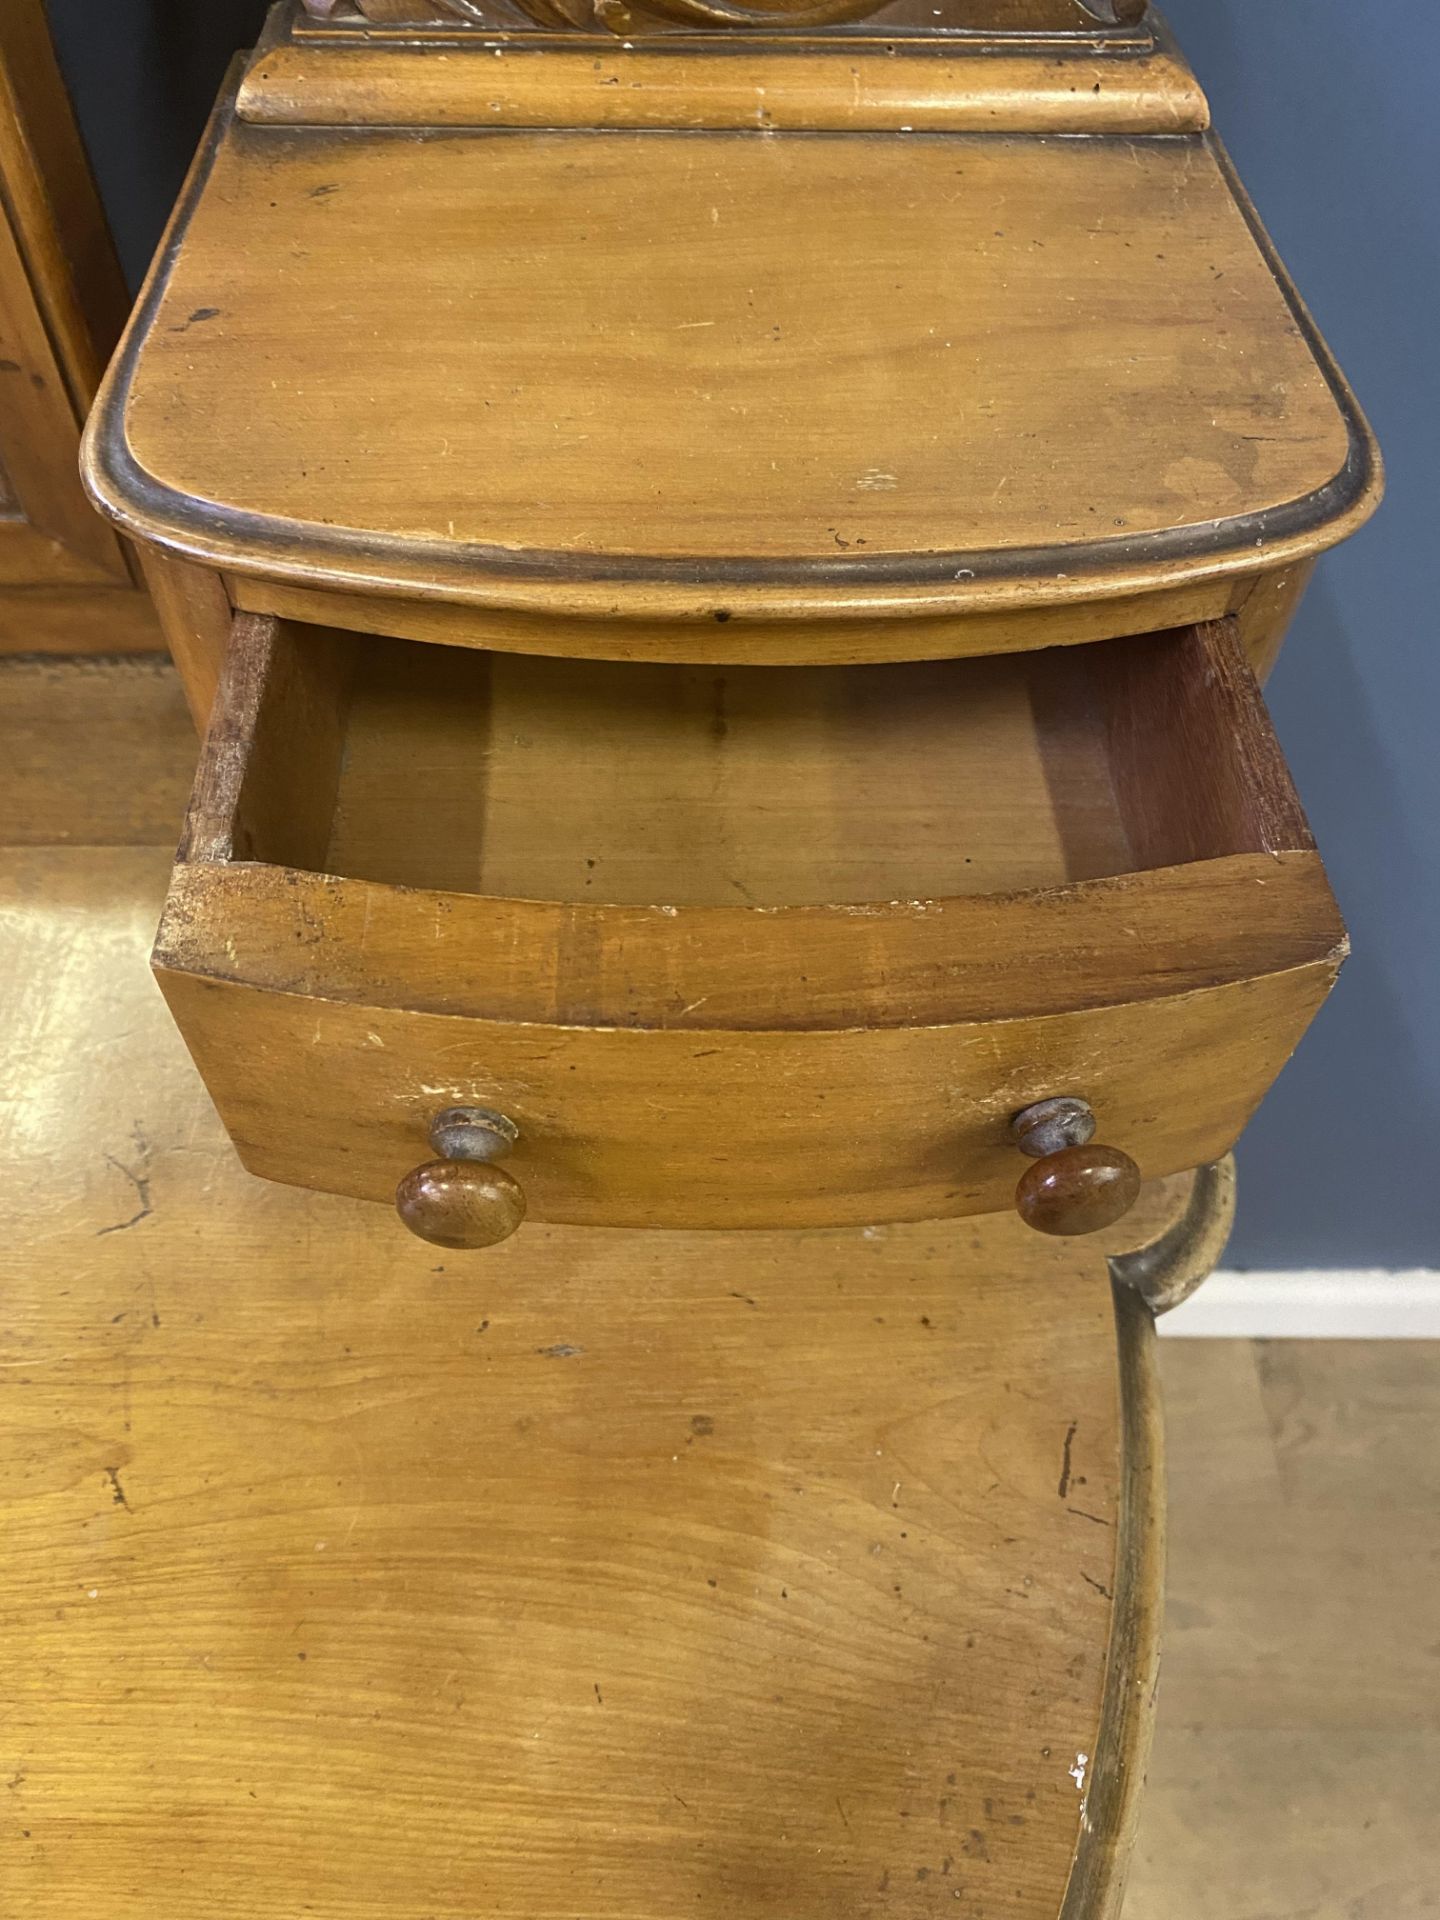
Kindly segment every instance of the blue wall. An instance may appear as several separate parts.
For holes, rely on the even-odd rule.
[[[1440,660],[1440,114],[1440,7],[1435,0],[1387,0],[1383,8],[1341,0],[1171,0],[1165,11],[1208,91],[1217,126],[1298,284],[1373,422],[1387,459],[1389,494],[1377,520],[1322,563],[1270,685],[1270,704],[1353,937],[1354,953],[1331,1002],[1247,1133],[1241,1149],[1241,1208],[1231,1263],[1263,1267],[1440,1265]]]
[[[1440,502],[1440,0],[1170,0],[1169,15],[1210,93],[1217,122],[1262,213],[1381,436],[1391,493],[1378,521],[1322,565],[1271,685],[1271,705],[1353,934],[1355,954],[1333,999],[1245,1138],[1235,1263],[1262,1267],[1440,1265],[1440,1000],[1432,981],[1440,944],[1440,531],[1434,523]],[[266,0],[48,0],[57,40],[129,268],[141,271],[233,48],[254,41]]]
[[[142,278],[235,51],[254,45],[268,9],[268,0],[45,0],[47,17],[122,260],[133,288]]]

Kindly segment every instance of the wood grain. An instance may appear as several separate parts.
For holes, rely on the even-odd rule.
[[[194,724],[202,735],[209,721],[223,666],[233,616],[229,598],[218,576],[148,546],[140,549],[145,579],[168,647],[180,673]]]
[[[1160,645],[1128,640],[1106,650],[1102,669],[1108,678],[1102,695],[1106,753],[1118,807],[1136,865],[1147,867],[1203,860],[1223,850],[1268,853],[1315,846],[1262,697],[1231,625],[1197,627],[1177,642]],[[1065,653],[1055,663],[1074,689],[1076,657]]]
[[[1100,1115],[1102,1130],[1152,1178],[1219,1158],[1233,1143],[1333,985],[1335,962],[1182,996],[1027,1020],[871,1031],[653,1031],[477,1021],[278,992],[234,978],[249,971],[242,926],[230,935],[238,956],[161,953],[159,981],[246,1166],[261,1176],[389,1203],[398,1180],[424,1159],[433,1114],[448,1104],[483,1104],[509,1111],[523,1130],[512,1168],[526,1189],[532,1218],[583,1224],[725,1228],[939,1219],[1009,1207],[1021,1166],[1007,1135],[1012,1113],[1057,1088],[1082,1088]]]
[[[1167,1432],[1172,1588],[1154,1755],[1149,1769],[1127,1911],[1134,1920],[1209,1920],[1246,1911],[1295,1920],[1306,1914],[1373,1920],[1427,1920],[1440,1870],[1432,1783],[1440,1776],[1440,1690],[1435,1679],[1433,1569],[1440,1554],[1440,1460],[1434,1443],[1440,1396],[1433,1342],[1186,1340],[1159,1343]],[[1250,1675],[1243,1694],[1220,1663],[1229,1655]],[[1288,1632],[1269,1638],[1265,1623],[1285,1620]]]
[[[378,643],[357,647],[342,776],[326,817],[328,843],[313,860],[282,861],[369,879],[509,897],[632,905],[781,907],[939,898],[1061,883],[1070,876],[1041,762],[1024,663],[985,660],[894,667],[709,669],[560,661]],[[1118,820],[1108,850],[1112,873],[1131,864]],[[254,857],[277,859],[262,842]]]
[[[1296,565],[1257,576],[1249,590],[1237,596],[1232,604],[1242,645],[1257,679],[1263,684],[1274,667],[1286,635],[1315,572],[1316,560],[1312,559]]]
[[[1276,1745],[1288,1784],[1293,1763],[1308,1757],[1311,1791],[1280,1824],[1287,1859],[1320,1912],[1334,1902],[1315,1870],[1341,1880],[1365,1859],[1376,1882],[1359,1911],[1424,1914],[1405,1877],[1423,1835],[1425,1860],[1434,1855],[1434,1820],[1412,1827],[1408,1860],[1389,1861],[1362,1824],[1373,1815],[1386,1832],[1384,1806],[1406,1807],[1401,1763],[1381,1792],[1373,1761],[1379,1746],[1400,1757],[1440,1741],[1440,1705],[1432,1627],[1434,1570],[1440,1559],[1440,1523],[1435,1510],[1433,1344],[1422,1342],[1184,1342],[1161,1342],[1174,1473],[1170,1603],[1161,1749],[1169,1807],[1156,1836],[1174,1833],[1178,1768],[1187,1758],[1184,1731],[1203,1733],[1217,1770],[1204,1797],[1225,1882],[1206,1892],[1227,1900],[1237,1864],[1258,1854],[1255,1820],[1277,1824],[1277,1794],[1256,1794],[1244,1744]],[[1335,1757],[1351,1746],[1369,1754],[1361,1796],[1342,1811]],[[1317,1825],[1308,1807],[1337,1811],[1334,1829]],[[1235,1828],[1213,1817],[1216,1802],[1234,1807]],[[1186,1848],[1175,1861],[1182,1875],[1194,1872],[1195,1856]]]
[[[0,649],[21,643],[32,603],[11,601],[15,590],[75,594],[78,609],[74,645],[92,644],[95,626],[79,596],[88,588],[106,594],[105,607],[133,584],[123,546],[89,504],[75,472],[81,424],[127,305],[120,273],[50,44],[41,0],[14,0],[0,12],[0,474]],[[64,605],[54,599],[38,604],[42,622]]]
[[[0,654],[95,655],[162,654],[165,640],[154,609],[146,594],[118,584],[110,589],[73,585],[56,587],[13,587],[0,591]]]
[[[1150,1396],[1146,1360],[1119,1373],[1102,1256],[1043,1245],[1013,1222],[792,1236],[602,1235],[536,1228],[463,1271],[355,1204],[254,1184],[241,1173],[144,973],[144,944],[164,883],[164,852],[32,849],[0,859],[2,970],[32,1016],[0,1028],[4,1142],[3,1563],[11,1677],[6,1722],[6,1910],[24,1920],[102,1909],[117,1920],[271,1918],[303,1898],[325,1920],[485,1913],[548,1920],[707,1908],[734,1919],[818,1920],[835,1912],[1051,1920],[1080,1875],[1113,1893],[1104,1821],[1113,1758],[1134,1759],[1108,1716],[1132,1621],[1152,1617],[1156,1545],[1131,1562],[1124,1481],[1156,1466],[1120,1436]],[[1088,1804],[1071,1772],[1088,1755]]]
[[[1440,1460],[1431,1444],[1440,1414],[1440,1379],[1428,1364],[1433,1351],[1420,1341],[1329,1342],[1273,1342],[1257,1348],[1254,1362],[1267,1439],[1272,1447],[1279,1495],[1292,1504],[1322,1510],[1333,1501],[1357,1510],[1433,1508],[1440,1500]],[[1435,1730],[1440,1733],[1440,1702],[1438,1698]]]
[[[1343,956],[1343,931],[1232,634],[1225,628],[1005,660],[852,670],[745,671],[719,685],[686,669],[507,660],[458,651],[388,649],[246,616],[239,621],[155,958],[162,984],[247,1165],[267,1176],[381,1200],[422,1160],[432,1115],[446,1104],[497,1106],[522,1128],[515,1167],[536,1218],[599,1224],[783,1225],[936,1217],[1008,1206],[1021,1169],[1008,1124],[1031,1101],[1069,1091],[1092,1101],[1103,1138],[1154,1177],[1220,1157],[1305,1028]],[[1052,666],[1089,675],[1068,732],[1035,728],[1030,703]],[[1157,776],[1143,842],[1132,847],[1129,734],[1147,712]],[[1164,771],[1196,728],[1212,750],[1182,783]],[[1151,653],[1186,679],[1186,698],[1153,700]],[[614,678],[651,690],[614,698],[618,732],[609,738],[605,686]],[[970,846],[984,892],[943,895],[962,883]]]
[[[0,157],[9,208],[27,257],[35,298],[59,350],[71,397],[88,405],[125,322],[130,304],[119,262],[48,31],[42,0],[11,0],[0,15],[0,90],[7,108],[0,120]]]
[[[235,963],[235,929],[243,927],[245,965],[280,991],[478,1019],[529,1020],[684,1033],[792,1028],[818,1031],[999,1020],[1202,992],[1221,979],[1336,965],[1345,934],[1316,855],[1237,856],[1118,881],[872,909],[781,908],[740,917],[730,908],[605,908],[386,886],[259,864],[183,859],[173,878],[157,953],[166,964],[225,968]],[[792,1005],[801,976],[807,991],[802,1006]]]
[[[112,531],[89,505],[77,480],[75,464],[81,414],[70,395],[64,365],[37,301],[23,244],[7,210],[0,205],[0,445],[13,510],[0,516],[0,588],[86,585],[108,587],[129,581],[119,545]]]
[[[904,652],[903,615],[978,613],[1116,597],[1287,565],[1344,536],[1379,497],[1372,443],[1207,139],[1047,141],[959,135],[761,137],[615,132],[344,133],[223,123],[91,430],[87,473],[98,500],[137,534],[215,565],[295,585],[587,618],[826,620],[877,613],[876,648]],[[285,271],[256,275],[256,249]]]
[[[925,617],[880,613],[800,620],[739,614],[720,622],[711,615],[649,620],[540,614],[387,595],[323,592],[259,576],[231,573],[224,576],[234,607],[315,624],[457,647],[552,657],[715,665],[854,665],[902,658],[909,661],[990,655],[1088,642],[1224,617],[1238,603],[1248,605],[1259,576],[1212,580],[1108,598]]]
[[[184,816],[194,744],[179,684],[159,655],[119,660],[0,658],[0,846],[152,844],[173,849]],[[94,739],[103,739],[104,753],[94,751]]]
[[[1313,851],[1313,841],[1252,675],[1227,624],[1017,657],[850,668],[727,669],[543,660],[379,642],[245,615],[236,623],[231,677],[211,747],[239,769],[239,786],[217,767],[198,781],[192,853],[515,900],[655,908],[865,906],[895,912],[972,895],[1001,894],[1255,854]]]
[[[1115,1587],[1117,1610],[1107,1665],[1102,1727],[1105,1737],[1083,1815],[1091,1841],[1078,1849],[1059,1920],[1120,1920],[1125,1894],[1147,1778],[1160,1673],[1166,1542],[1166,1454],[1164,1414],[1157,1376],[1153,1319],[1141,1299],[1123,1285],[1114,1294],[1122,1385],[1124,1472],[1117,1530]]]
[[[308,23],[273,27],[240,85],[240,116],[257,123],[310,125],[571,126],[971,131],[990,133],[1185,134],[1209,125],[1208,104],[1197,80],[1165,31],[1107,32],[1074,4],[1047,9],[947,4],[891,7],[865,30],[764,32],[682,36],[643,16],[619,34],[537,35],[507,17],[482,32],[442,22],[422,32],[358,33],[341,22],[318,35]],[[439,42],[445,58],[425,57]]]

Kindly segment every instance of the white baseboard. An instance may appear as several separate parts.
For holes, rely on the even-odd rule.
[[[1158,1322],[1161,1333],[1169,1337],[1226,1338],[1440,1339],[1440,1270],[1330,1270],[1257,1272],[1217,1271],[1190,1300]]]

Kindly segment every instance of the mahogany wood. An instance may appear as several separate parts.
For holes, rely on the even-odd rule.
[[[461,1160],[441,1160],[425,1163],[402,1178],[396,1190],[396,1209],[403,1224],[421,1240],[457,1251],[490,1248],[515,1234],[525,1218],[526,1204],[522,1187],[502,1168]]]
[[[1077,1237],[1112,1228],[1126,1216],[1139,1198],[1143,1178],[1133,1158],[1117,1149],[1097,1144],[1065,1148],[1031,1165],[1021,1177],[1016,1190],[1016,1210],[1027,1225],[1044,1234],[1059,1237]]]

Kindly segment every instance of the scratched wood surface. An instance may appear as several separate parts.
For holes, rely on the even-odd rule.
[[[551,33],[542,62],[525,57],[537,40],[528,20],[509,8],[467,8],[463,22],[446,0],[365,0],[364,38],[355,8],[341,5],[322,23],[296,0],[271,16],[261,53],[241,85],[240,109],[245,119],[284,124],[474,125],[478,113],[490,125],[899,129],[974,129],[986,132],[1187,132],[1208,126],[1208,107],[1199,83],[1155,18],[1127,28],[1102,27],[1099,10],[1062,0],[892,0],[840,32],[828,31],[808,5],[806,26],[777,35],[755,21],[744,34],[699,32],[669,4],[670,20],[640,5],[620,32]],[[568,17],[582,21],[587,8],[570,4]],[[863,0],[845,9],[862,15]]]
[[[1368,434],[1297,319],[1208,138],[1054,140],[979,136],[440,130],[261,127],[222,120],[197,198],[91,424],[87,474],[100,502],[137,535],[214,563],[291,584],[592,617],[599,646],[612,617],[813,621],[883,612],[867,639],[875,658],[905,655],[904,613],[974,614],[1251,575],[1331,545],[1373,509],[1379,484]]]
[[[0,1758],[5,1911],[30,1920],[210,1916],[593,1916],[910,1914],[1048,1920],[1060,1911],[1094,1768],[1109,1756],[1100,1721],[1121,1489],[1116,1343],[1103,1258],[1042,1241],[1006,1218],[939,1227],[726,1236],[533,1229],[488,1259],[457,1260],[411,1241],[379,1209],[264,1185],[241,1173],[148,977],[145,958],[169,863],[164,824],[141,816],[131,845],[27,845],[2,849],[4,1026],[0,1592],[7,1648]],[[186,751],[174,690],[175,730],[152,732],[158,759]],[[146,755],[130,742],[108,760],[118,781]]]
[[[1344,933],[1261,701],[1227,629],[987,661],[701,674],[675,667],[523,661],[319,633],[240,619],[155,957],[167,998],[247,1166],[263,1176],[377,1201],[425,1159],[431,1119],[447,1104],[496,1106],[521,1130],[512,1165],[535,1219],[588,1226],[815,1227],[957,1216],[1009,1207],[1023,1166],[1009,1129],[1017,1110],[1062,1090],[1090,1100],[1106,1143],[1133,1155],[1148,1178],[1190,1169],[1226,1153],[1328,991],[1343,954]]]

